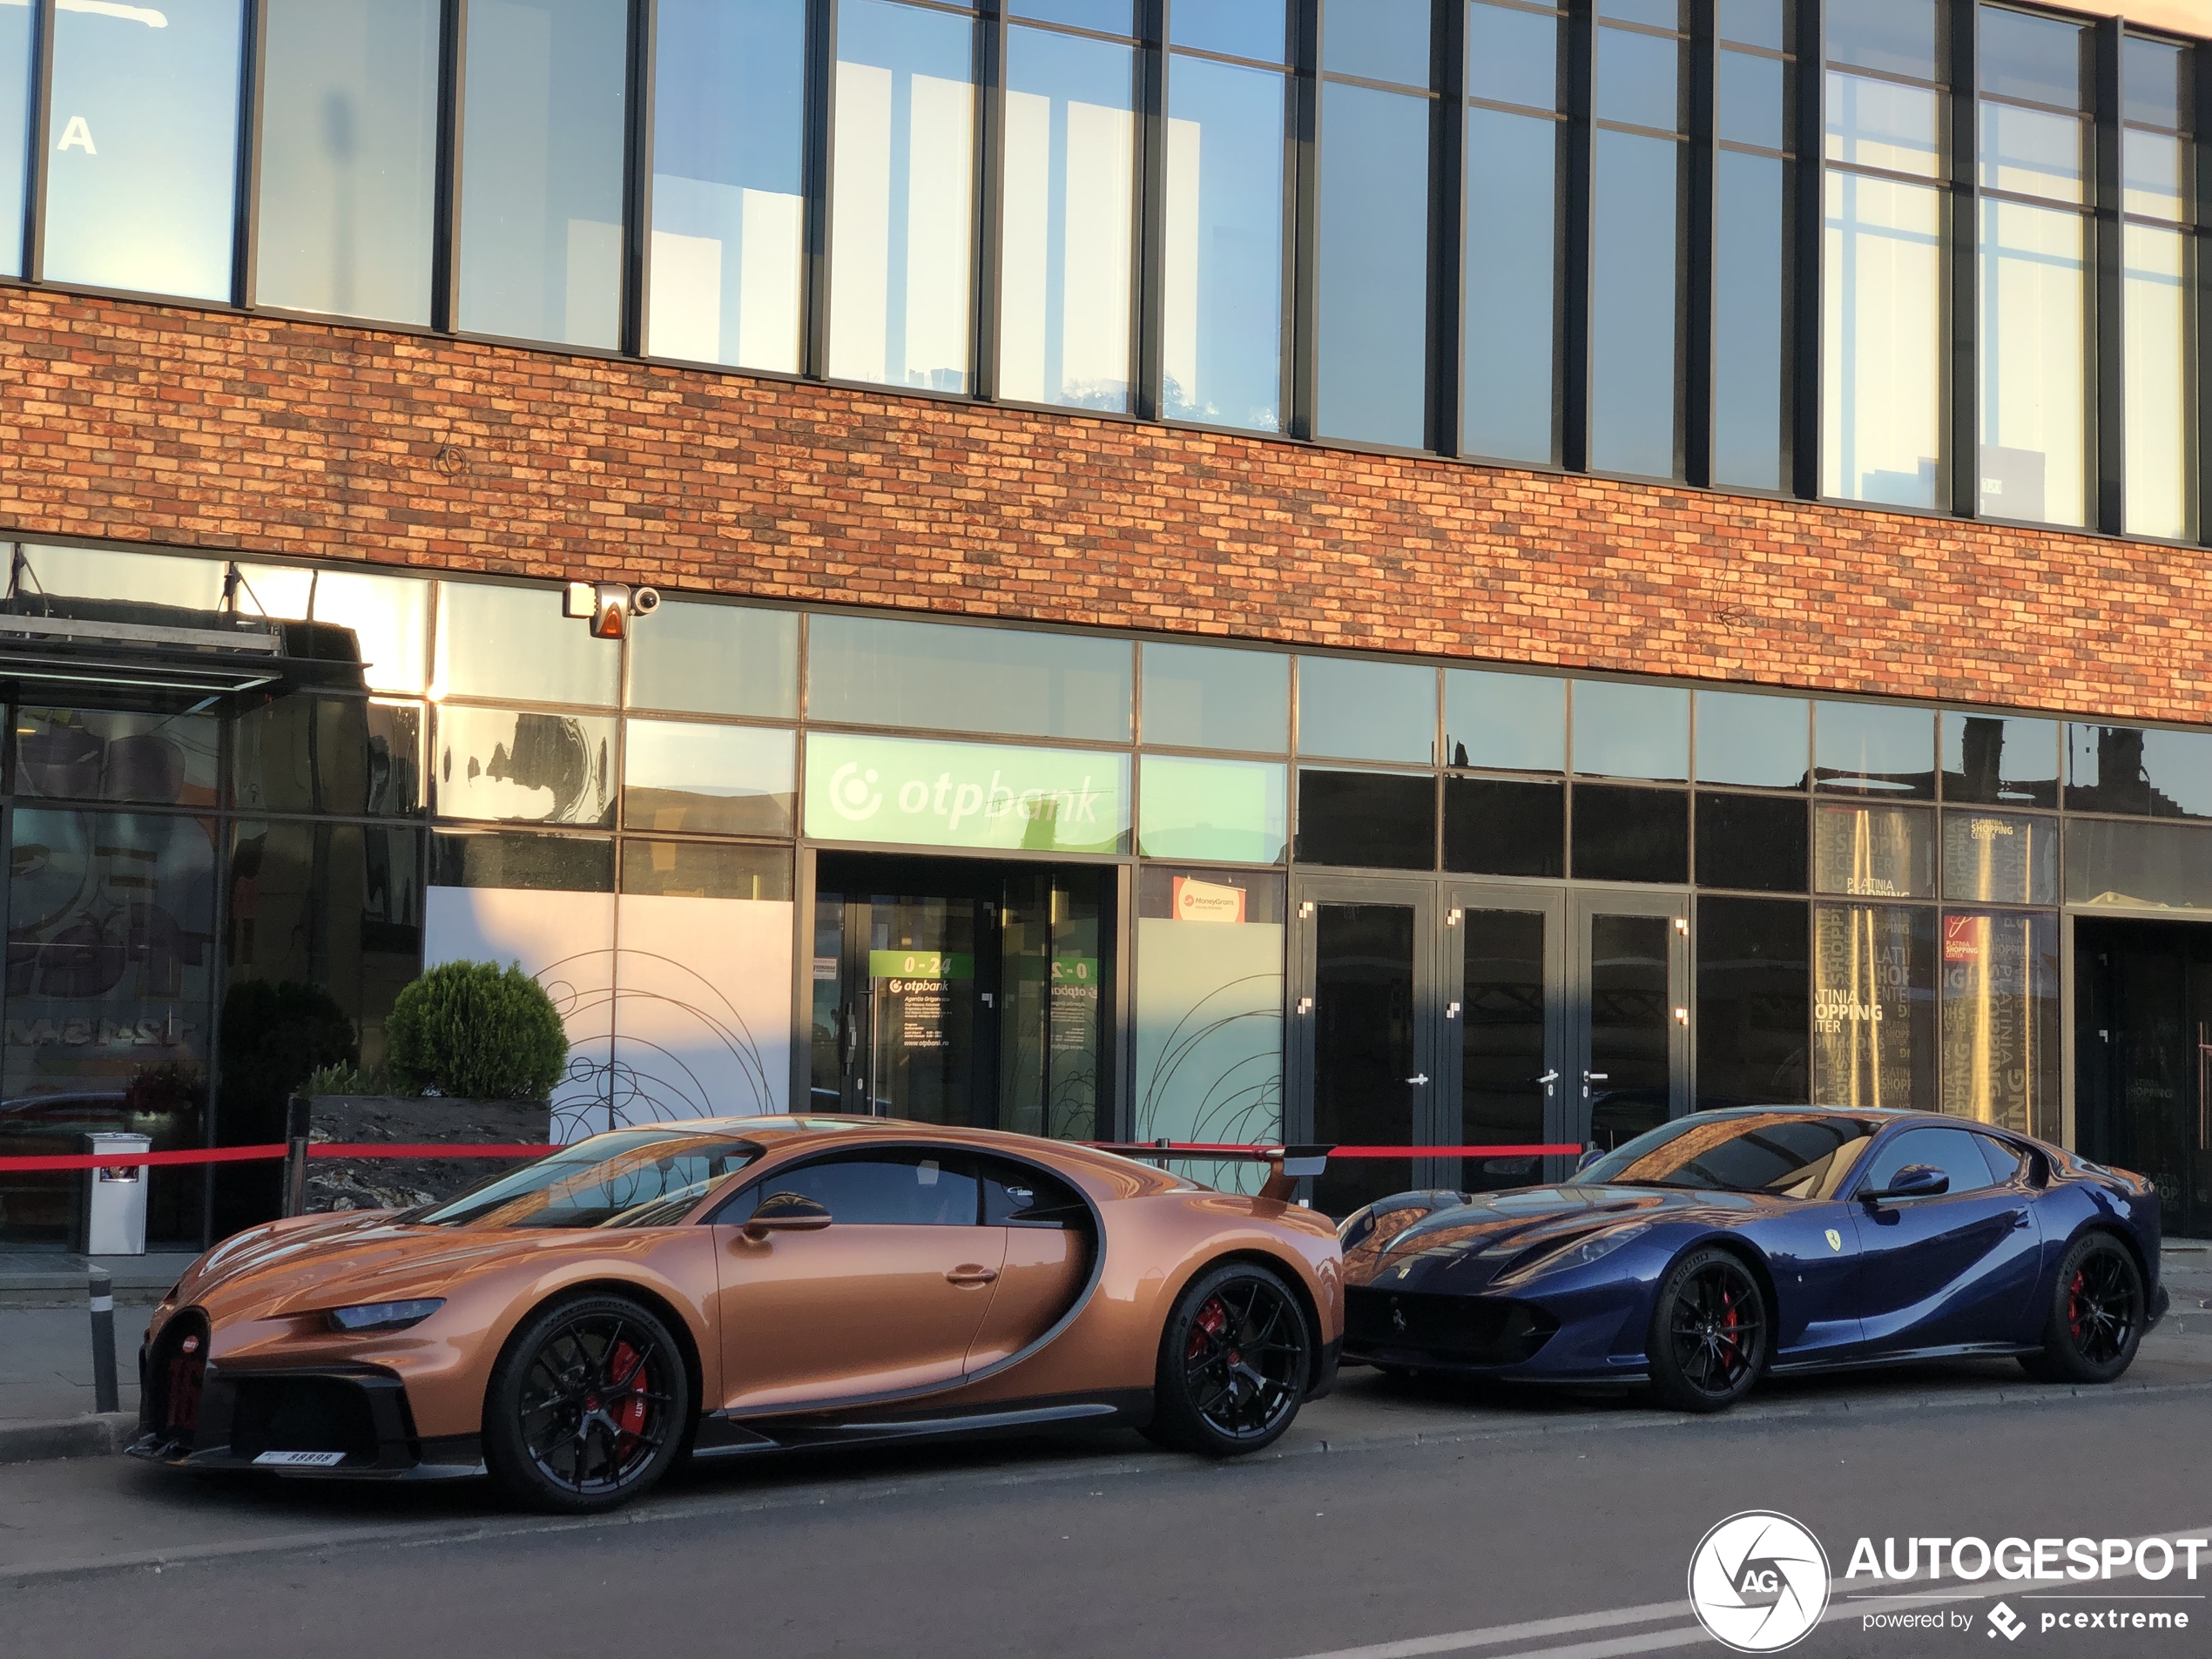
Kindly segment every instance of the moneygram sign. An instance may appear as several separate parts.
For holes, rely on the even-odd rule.
[[[805,833],[818,840],[971,850],[1013,850],[1113,855],[1126,850],[1130,825],[1130,762],[1124,754],[862,737],[817,732],[806,738]]]

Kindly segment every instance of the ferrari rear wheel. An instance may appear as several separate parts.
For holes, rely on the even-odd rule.
[[[1723,1248],[1695,1250],[1676,1263],[1662,1281],[1655,1305],[1647,1345],[1652,1391],[1662,1405],[1685,1412],[1709,1413],[1725,1409],[1748,1393],[1768,1358],[1769,1318],[1764,1295],[1754,1275],[1740,1257]]]
[[[2033,1378],[2050,1382],[2101,1384],[2116,1380],[2132,1363],[2145,1325],[2146,1298],[2141,1276],[2129,1251],[2107,1233],[2094,1233],[2076,1241],[2067,1251],[2056,1276],[2040,1352],[2021,1357],[2020,1364]]]
[[[1163,1446],[1204,1455],[1227,1456],[1258,1449],[1278,1439],[1296,1417],[1311,1375],[1313,1339],[1297,1298],[1280,1276],[1255,1264],[1231,1263],[1200,1275],[1178,1298],[1166,1323],[1157,1366],[1154,1420],[1146,1434]]]
[[[514,1500],[569,1514],[606,1510],[633,1499],[654,1485],[678,1456],[691,1413],[688,1375],[675,1339],[655,1313],[629,1298],[597,1293],[551,1302],[528,1318],[504,1348],[488,1389],[482,1436],[487,1466],[496,1482]]]

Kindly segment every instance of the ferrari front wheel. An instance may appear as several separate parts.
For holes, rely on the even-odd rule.
[[[1725,1409],[1748,1393],[1767,1359],[1768,1314],[1760,1285],[1743,1259],[1729,1250],[1710,1247],[1691,1251],[1675,1264],[1661,1284],[1651,1318],[1648,1346],[1651,1387],[1660,1404],[1683,1412],[1709,1413]]]
[[[1199,1275],[1178,1298],[1165,1325],[1157,1371],[1154,1420],[1144,1432],[1161,1446],[1204,1455],[1225,1456],[1252,1451],[1271,1443],[1287,1429],[1301,1405],[1312,1372],[1312,1339],[1298,1298],[1279,1275],[1256,1264],[1230,1263]]]
[[[631,1501],[657,1483],[679,1454],[691,1410],[688,1374],[675,1339],[661,1319],[642,1305],[621,1295],[593,1294],[556,1300],[529,1317],[503,1349],[488,1388],[482,1439],[488,1470],[509,1497],[534,1507],[569,1513],[599,1512]]]
[[[2103,1384],[2115,1380],[2131,1366],[2145,1325],[2146,1298],[2141,1274],[2130,1252],[2109,1234],[2094,1233],[2077,1240],[2067,1251],[2056,1276],[2040,1352],[2021,1357],[2021,1366],[2040,1381]]]

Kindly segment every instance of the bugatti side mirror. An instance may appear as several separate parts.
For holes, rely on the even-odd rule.
[[[833,1214],[820,1203],[802,1194],[781,1190],[762,1198],[753,1216],[742,1228],[744,1238],[754,1242],[763,1241],[772,1232],[815,1231],[833,1224]]]
[[[1948,1175],[1935,1165],[1914,1164],[1902,1167],[1892,1177],[1888,1187],[1863,1193],[1862,1197],[1868,1201],[1914,1198],[1943,1195],[1949,1190]]]

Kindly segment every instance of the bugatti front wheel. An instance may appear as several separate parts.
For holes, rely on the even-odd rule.
[[[660,1479],[679,1454],[691,1413],[688,1373],[673,1335],[651,1311],[624,1296],[594,1294],[554,1301],[528,1318],[503,1349],[487,1392],[483,1438],[486,1464],[495,1480],[511,1498],[535,1507],[570,1513],[591,1513],[613,1507],[642,1494]]]
[[[2023,1356],[2020,1364],[2033,1376],[2043,1381],[2100,1384],[2114,1381],[2131,1366],[2146,1323],[2146,1299],[2141,1276],[2129,1251],[2108,1234],[2094,1233],[2077,1240],[2064,1256],[2055,1279],[2040,1352]]]
[[[1298,1300],[1281,1277],[1258,1264],[1230,1263],[1199,1275],[1178,1298],[1165,1325],[1157,1371],[1154,1420],[1145,1433],[1162,1446],[1205,1455],[1226,1456],[1259,1449],[1278,1439],[1295,1419],[1312,1373],[1312,1339]]]
[[[1675,1264],[1662,1283],[1655,1305],[1647,1343],[1652,1390],[1661,1404],[1681,1411],[1707,1413],[1725,1409],[1748,1393],[1766,1360],[1769,1338],[1768,1312],[1760,1285],[1743,1259],[1729,1250],[1710,1247],[1692,1251]]]

